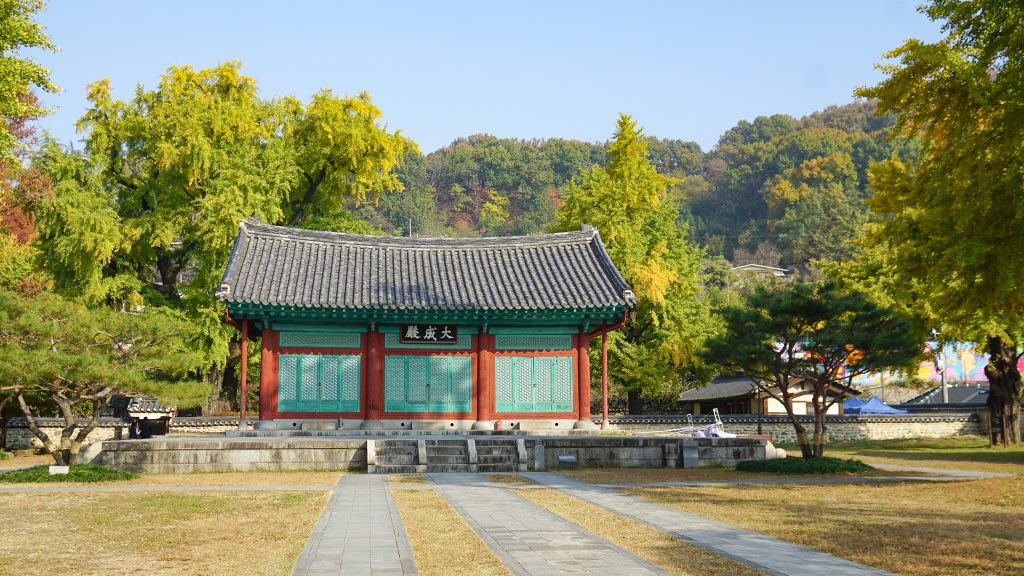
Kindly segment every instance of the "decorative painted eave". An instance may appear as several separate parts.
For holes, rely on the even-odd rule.
[[[584,225],[580,231],[530,236],[494,238],[402,238],[302,230],[242,221],[217,297],[227,304],[232,315],[278,316],[384,322],[435,318],[442,315],[452,320],[511,318],[526,320],[553,320],[589,318],[598,323],[620,316],[637,303],[632,291],[616,269],[594,228]]]

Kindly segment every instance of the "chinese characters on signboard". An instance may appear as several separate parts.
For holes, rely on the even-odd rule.
[[[458,341],[457,330],[457,326],[445,324],[405,324],[400,326],[400,342],[407,344],[456,344]]]

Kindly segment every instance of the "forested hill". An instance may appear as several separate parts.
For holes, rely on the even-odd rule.
[[[868,196],[867,171],[869,164],[896,154],[907,160],[917,154],[914,145],[903,140],[890,141],[891,118],[876,116],[873,102],[859,102],[827,109],[797,120],[782,114],[741,122],[725,133],[715,147],[705,154],[695,142],[649,137],[650,160],[659,171],[679,179],[673,191],[679,203],[680,222],[688,223],[690,236],[714,255],[722,255],[736,262],[755,262],[796,267],[818,257],[841,258],[850,252],[845,243],[871,216],[864,202]],[[403,234],[411,227],[414,233],[426,235],[480,235],[529,234],[544,231],[551,223],[567,183],[595,164],[604,165],[608,157],[603,144],[561,139],[537,140],[506,139],[474,134],[427,155],[411,154],[397,172],[406,189],[382,195],[378,204],[361,206],[357,212],[372,225],[388,233]]]

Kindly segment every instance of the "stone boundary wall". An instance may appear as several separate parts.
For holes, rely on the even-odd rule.
[[[826,417],[828,441],[905,439],[910,438],[936,438],[957,435],[987,435],[987,419],[976,414],[909,414],[905,415],[847,415]],[[687,421],[684,416],[660,416],[628,417],[612,419],[611,423],[623,432],[649,434],[687,426]],[[774,442],[796,442],[795,433],[788,417],[771,415],[762,417],[761,435],[770,435]],[[748,415],[721,416],[725,431],[740,435],[758,435],[757,417]],[[709,416],[694,417],[695,425],[706,426],[714,420]],[[813,417],[801,417],[800,421],[811,431],[814,423]]]
[[[6,446],[0,447],[9,451],[42,448],[42,443],[28,428],[24,418],[11,418],[8,424]],[[89,435],[83,447],[96,443],[120,438],[122,434],[126,438],[128,423],[118,419],[108,419],[104,418],[99,424]],[[55,442],[59,441],[64,425],[64,419],[48,418],[37,418],[36,421],[42,431],[48,435]]]
[[[238,431],[238,417],[183,417],[171,419],[170,433],[165,437],[186,436],[219,436],[229,431]],[[42,448],[42,443],[28,430],[24,417],[16,417],[9,420],[6,446],[0,446],[0,448],[10,451]],[[89,435],[84,446],[101,442],[127,438],[129,422],[116,418],[103,418],[95,430]],[[52,439],[59,439],[64,423],[63,419],[51,418],[37,418],[40,428]],[[251,421],[247,429],[252,430]]]

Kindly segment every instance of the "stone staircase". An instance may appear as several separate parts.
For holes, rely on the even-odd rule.
[[[374,463],[368,463],[368,472],[382,474],[415,473],[424,471],[419,464],[418,449],[418,442],[414,440],[388,440],[384,441],[367,441],[368,460],[370,451],[375,453]]]
[[[469,441],[464,439],[449,439],[441,440],[427,439],[425,444],[427,459],[426,467],[428,472],[469,472],[474,471],[471,466],[469,447]]]
[[[516,440],[495,439],[475,440],[477,455],[477,472],[517,472],[520,464]]]
[[[527,454],[524,441],[516,438],[492,438],[484,439],[464,438],[440,439],[427,437],[416,439],[379,439],[367,440],[367,472],[379,474],[441,472],[507,472],[526,471]]]

